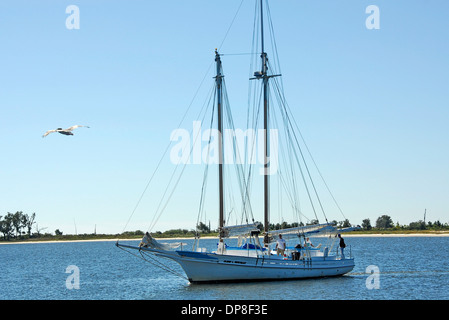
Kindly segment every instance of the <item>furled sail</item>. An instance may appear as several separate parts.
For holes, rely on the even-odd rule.
[[[142,247],[155,249],[168,251],[179,247],[183,245],[188,245],[185,243],[180,242],[172,243],[161,243],[159,242],[155,239],[147,232],[142,239],[138,247]]]
[[[314,235],[322,233],[329,233],[334,231],[337,229],[332,225],[328,223],[324,224],[316,224],[290,228],[270,231],[270,235],[275,241],[281,233],[284,238],[294,238],[300,236],[307,236]]]
[[[239,225],[229,226],[224,226],[222,229],[222,236],[225,237],[237,236],[241,235],[250,234],[254,232],[260,233],[260,230],[255,222],[250,224]]]

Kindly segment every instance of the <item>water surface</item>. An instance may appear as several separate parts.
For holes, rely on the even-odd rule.
[[[116,247],[113,241],[94,242],[42,243],[0,245],[0,299],[63,300],[256,300],[296,300],[300,299],[323,300],[407,300],[412,299],[435,300],[449,300],[449,260],[447,256],[449,237],[346,237],[345,241],[354,254],[356,266],[352,272],[342,277],[291,281],[223,284],[192,285],[184,278],[160,269],[153,264],[142,259],[138,253],[132,255]],[[379,289],[368,289],[366,268],[373,265],[380,269]],[[72,273],[66,273],[67,266],[77,266],[80,272],[79,281],[79,289],[67,289],[66,280]],[[182,269],[173,261],[163,260],[163,264],[183,275]],[[217,240],[203,239],[203,247],[213,248],[216,244]],[[138,244],[138,240],[124,242],[131,244]],[[183,240],[191,246],[192,240]]]

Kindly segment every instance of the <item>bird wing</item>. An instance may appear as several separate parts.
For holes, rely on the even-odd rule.
[[[46,132],[45,132],[43,136],[42,135],[43,138],[50,134],[51,133],[59,131],[57,130],[50,130]]]
[[[67,131],[71,131],[77,128],[81,127],[85,127],[90,128],[87,126],[79,125],[75,125],[70,127],[64,130]]]

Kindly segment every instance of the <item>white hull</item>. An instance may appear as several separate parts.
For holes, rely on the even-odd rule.
[[[222,255],[214,253],[206,253],[186,251],[168,251],[143,248],[141,250],[149,251],[157,255],[171,259],[179,263],[184,270],[188,279],[192,283],[231,282],[285,280],[337,276],[350,272],[354,267],[354,259],[337,259],[333,256],[325,257],[314,257],[310,259],[302,260],[285,260],[278,256],[266,255],[262,255],[258,257],[248,257],[242,256]]]

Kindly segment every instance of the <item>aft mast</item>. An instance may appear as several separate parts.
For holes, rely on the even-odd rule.
[[[264,116],[264,189],[264,234],[265,232],[264,243],[265,247],[268,247],[270,241],[268,233],[269,229],[270,209],[270,150],[269,113],[269,78],[280,76],[281,75],[268,75],[268,59],[266,51],[265,53],[264,40],[264,22],[263,18],[264,14],[263,7],[263,0],[260,0],[260,17],[261,39],[261,48],[262,70],[254,72],[254,77],[249,80],[258,80],[262,79],[263,83],[263,98],[264,108],[263,112]]]
[[[218,125],[218,138],[219,160],[219,233],[220,243],[223,243],[224,211],[224,190],[223,183],[224,185],[223,176],[223,147],[222,134],[223,130],[222,101],[223,96],[222,89],[222,82],[223,77],[222,72],[222,65],[220,56],[216,48],[215,52],[216,70],[216,83],[217,103]]]
[[[264,243],[265,247],[268,247],[269,241],[268,231],[269,229],[270,205],[270,197],[269,160],[270,151],[269,148],[269,98],[268,100],[269,88],[268,63],[267,53],[265,52],[264,43],[264,34],[263,11],[263,0],[260,0],[260,17],[261,39],[261,48],[262,70],[254,72],[255,79],[254,77],[249,80],[259,79],[263,79],[263,91],[264,109],[263,111],[264,117],[264,172],[264,234],[265,232]]]
[[[269,168],[269,140],[268,119],[269,115],[268,92],[268,82],[269,78],[267,74],[268,67],[267,66],[267,55],[264,49],[264,37],[263,14],[263,0],[260,0],[261,26],[261,47],[262,69],[261,76],[263,79],[264,112],[264,228],[265,234],[268,235],[269,224],[270,208]],[[264,243],[267,248],[269,241],[268,236],[267,236],[264,239]]]

